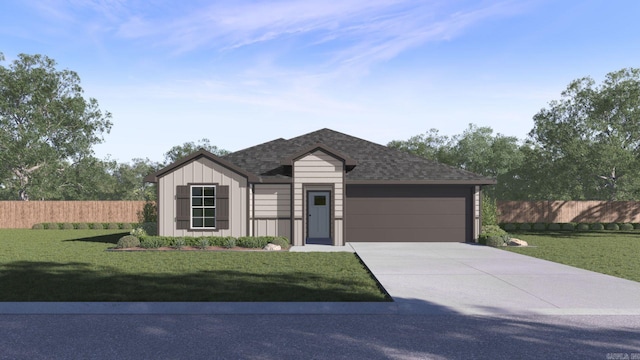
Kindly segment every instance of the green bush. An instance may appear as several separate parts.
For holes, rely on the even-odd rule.
[[[481,233],[479,237],[479,242],[484,245],[492,246],[496,247],[499,246],[503,246],[509,239],[509,234],[497,225],[488,225],[482,227]]]
[[[620,230],[620,228],[618,224],[616,223],[610,223],[606,225],[606,230],[616,231]]]
[[[140,245],[142,248],[149,249],[164,247],[169,245],[164,238],[159,237],[155,236],[144,237],[140,242]]]
[[[148,236],[148,235],[145,230],[141,227],[139,227],[132,229],[130,232],[131,235],[141,238]]]
[[[119,225],[116,223],[110,223],[107,225],[107,229],[114,230],[120,229]]]
[[[634,226],[634,230],[640,230],[640,223],[634,223],[633,226]]]
[[[153,223],[157,222],[157,206],[155,202],[149,201],[147,200],[144,205],[142,210],[138,211],[137,216],[138,214],[139,223]]]
[[[46,229],[51,230],[59,230],[60,228],[59,224],[57,223],[48,223],[45,225]]]
[[[131,230],[133,228],[132,225],[133,224],[127,223],[122,223],[121,225],[120,223],[120,228],[124,230]]]
[[[624,224],[620,224],[620,230],[625,231],[630,231],[634,229],[634,225],[630,223],[622,223]]]
[[[547,226],[547,230],[552,231],[557,231],[561,230],[562,227],[561,224],[557,223],[551,223]]]
[[[92,229],[96,230],[100,230],[104,229],[103,225],[100,223],[90,223],[89,226]]]
[[[591,230],[600,231],[600,230],[604,230],[604,225],[603,225],[600,223],[593,223],[595,224],[591,224]]]
[[[131,235],[127,235],[120,238],[117,243],[117,248],[131,248],[138,247],[141,245],[140,240],[136,237]]]
[[[174,247],[179,250],[180,250],[186,246],[186,242],[184,238],[176,238],[174,242],[173,243],[173,247]]]
[[[140,225],[142,226],[139,227],[142,227],[148,235],[152,236],[156,236],[157,234],[157,223],[153,222],[146,222]]]
[[[63,223],[62,225],[62,229],[66,230],[70,230],[75,229],[73,224],[71,223]]]
[[[76,226],[77,229],[80,230],[85,230],[89,229],[89,225],[86,223],[78,223]]]
[[[204,250],[209,246],[209,242],[208,238],[199,238],[197,247],[203,250]]]
[[[564,231],[575,231],[576,228],[576,224],[574,223],[565,223],[561,224],[561,230]]]
[[[545,223],[535,223],[532,227],[533,230],[538,231],[543,231],[547,229],[547,227]]]
[[[496,199],[488,196],[484,193],[482,193],[481,206],[481,212],[482,226],[494,225],[498,225],[499,213],[497,205]]]
[[[240,247],[247,248],[262,248],[267,245],[268,241],[269,240],[265,237],[239,237],[236,242],[236,245]]]
[[[225,237],[220,239],[220,246],[221,246],[228,249],[232,248],[236,246],[236,239],[232,237]]]
[[[270,238],[269,243],[270,243],[281,246],[284,250],[285,249],[290,247],[290,243],[288,239],[285,237],[275,237],[271,239]]]
[[[506,223],[508,224],[503,224],[503,229],[508,232],[517,230],[517,225],[512,223]]]
[[[589,224],[585,223],[581,223],[577,225],[577,230],[580,231],[589,231],[590,229],[590,228]]]
[[[41,230],[45,229],[45,228],[44,224],[40,223],[37,223],[32,226],[33,231],[34,230]]]
[[[518,227],[519,231],[531,231],[532,227],[531,224],[527,223],[520,223]]]

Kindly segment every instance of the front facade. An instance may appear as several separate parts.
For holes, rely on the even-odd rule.
[[[201,150],[144,178],[158,184],[158,231],[161,236],[281,236],[289,238],[293,245],[322,244],[341,246],[346,242],[373,241],[401,242],[436,241],[468,242],[477,240],[480,229],[480,186],[496,183],[491,179],[424,159],[328,129],[323,129],[289,140],[279,139],[220,157]]]

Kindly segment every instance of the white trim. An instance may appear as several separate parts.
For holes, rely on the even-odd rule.
[[[190,212],[189,216],[190,220],[190,228],[200,230],[215,230],[217,227],[194,226],[194,222],[193,211],[194,210],[193,199],[194,198],[192,190],[195,187],[203,188],[202,198],[203,200],[203,205],[195,207],[197,209],[203,209],[203,217],[202,215],[203,226],[206,218],[212,218],[204,215],[205,209],[210,209],[213,207],[214,211],[214,223],[217,222],[217,186],[213,184],[197,184],[195,185],[190,185],[189,190],[190,207],[189,208]],[[204,203],[204,188],[213,188],[214,192],[213,198],[214,202],[213,206],[205,206]]]

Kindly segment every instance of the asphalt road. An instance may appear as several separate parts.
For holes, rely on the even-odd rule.
[[[275,359],[640,359],[640,316],[510,316],[492,317],[457,315],[0,315],[0,359]]]

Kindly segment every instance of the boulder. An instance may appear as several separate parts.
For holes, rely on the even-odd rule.
[[[526,241],[514,238],[511,238],[508,243],[509,246],[528,246],[528,244]]]
[[[280,245],[275,245],[277,244],[268,243],[263,249],[263,250],[270,251],[279,251],[282,249]]]

